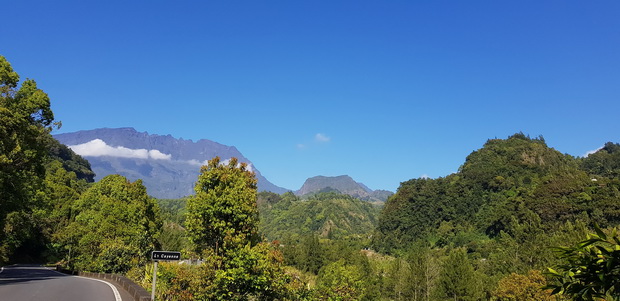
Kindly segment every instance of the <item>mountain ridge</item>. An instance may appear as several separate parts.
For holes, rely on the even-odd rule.
[[[111,174],[120,174],[133,181],[141,179],[151,195],[157,198],[174,199],[192,195],[194,184],[198,176],[200,166],[213,157],[219,156],[224,162],[234,156],[241,162],[247,163],[256,174],[259,191],[268,191],[280,194],[291,190],[280,187],[268,181],[236,147],[226,145],[207,139],[200,139],[194,142],[190,139],[176,138],[169,134],[163,135],[140,132],[130,126],[119,128],[101,128],[52,135],[58,140],[89,161],[96,175],[95,181]],[[334,191],[367,201],[381,203],[385,202],[392,192],[381,190],[372,190],[362,183],[357,182],[347,175],[333,177],[317,176],[308,178],[299,190],[294,192],[300,196],[329,191]]]
[[[257,176],[259,191],[271,191],[277,193],[283,193],[289,190],[269,182],[236,147],[222,144],[206,139],[201,139],[195,142],[181,138],[176,138],[171,135],[159,135],[146,132],[139,132],[130,126],[121,128],[101,128],[53,135],[56,139],[87,159],[91,164],[97,180],[109,174],[121,174],[131,180],[142,179],[150,194],[158,198],[178,198],[193,194],[193,187],[200,170],[200,166],[213,157],[218,156],[224,161],[235,157],[241,162],[248,163]]]
[[[348,175],[341,175],[339,176],[316,176],[307,179],[299,190],[295,191],[296,195],[301,196],[334,190],[340,193],[349,195],[356,198],[372,202],[385,202],[392,193],[384,190],[372,190],[362,183],[356,181]]]

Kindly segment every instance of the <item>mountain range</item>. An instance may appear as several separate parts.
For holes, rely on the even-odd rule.
[[[157,198],[179,198],[193,194],[193,188],[200,170],[200,166],[213,157],[219,156],[223,161],[235,157],[241,162],[246,162],[257,175],[259,191],[269,191],[277,193],[285,193],[287,189],[277,186],[270,182],[253,166],[251,161],[246,158],[233,146],[229,146],[205,139],[195,141],[175,138],[170,135],[162,136],[137,131],[133,128],[103,128],[53,135],[57,140],[68,146],[74,151],[88,160],[98,180],[110,174],[120,174],[133,181],[141,178],[148,190],[149,194]]]
[[[104,128],[53,135],[57,140],[68,146],[75,152],[88,160],[98,180],[110,174],[120,174],[132,181],[141,179],[151,196],[162,199],[174,199],[192,195],[194,185],[200,171],[200,166],[213,157],[218,156],[223,162],[235,156],[240,162],[245,162],[256,173],[259,191],[268,191],[280,194],[289,191],[270,182],[260,172],[236,147],[224,145],[207,139],[195,141],[176,138],[170,135],[159,135],[139,132],[133,128]],[[372,202],[384,202],[393,193],[381,190],[373,191],[361,183],[356,182],[348,175],[333,177],[318,176],[308,179],[296,193],[301,196],[321,192],[334,191]]]

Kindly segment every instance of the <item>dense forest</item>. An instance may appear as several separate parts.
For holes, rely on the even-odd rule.
[[[48,96],[31,79],[21,82],[6,59],[0,55],[0,265],[19,262],[53,263],[75,270],[124,274],[150,290],[152,268],[149,253],[158,249],[181,251],[191,264],[162,263],[158,272],[158,297],[162,300],[566,300],[617,300],[620,270],[620,240],[612,229],[620,224],[620,145],[610,142],[588,157],[573,157],[549,147],[543,138],[517,133],[505,139],[489,139],[482,148],[470,154],[456,173],[437,179],[422,178],[405,181],[383,206],[329,190],[300,198],[292,193],[257,192],[255,173],[233,158],[225,163],[215,158],[201,168],[193,196],[176,200],[152,199],[141,181],[131,182],[119,175],[107,176],[96,183],[89,162],[52,138],[50,132],[61,125],[55,121]]]

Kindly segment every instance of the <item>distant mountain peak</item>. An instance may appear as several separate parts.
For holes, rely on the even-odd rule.
[[[365,185],[356,181],[348,175],[342,175],[338,176],[316,176],[307,179],[300,189],[295,192],[298,195],[304,195],[329,191],[336,191],[364,200],[375,202],[385,202],[392,193],[387,191],[380,190],[374,191],[369,188]]]

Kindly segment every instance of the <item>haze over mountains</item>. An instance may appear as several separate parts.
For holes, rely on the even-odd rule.
[[[150,195],[157,198],[179,198],[193,194],[193,188],[200,170],[200,166],[213,157],[218,156],[224,161],[235,157],[241,162],[246,162],[257,175],[259,191],[269,191],[280,194],[289,191],[270,182],[260,172],[236,147],[224,145],[207,139],[195,141],[175,138],[170,135],[165,136],[136,131],[134,128],[102,128],[54,135],[55,138],[88,160],[98,180],[110,174],[120,174],[133,181],[141,178]],[[295,194],[302,195],[324,191],[336,191],[372,202],[383,202],[393,193],[380,190],[374,191],[347,176],[329,177],[318,176],[309,179]]]

